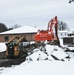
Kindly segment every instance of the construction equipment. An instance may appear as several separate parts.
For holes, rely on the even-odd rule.
[[[39,42],[42,41],[46,41],[44,40],[55,42],[53,41],[57,41],[58,45],[60,45],[59,39],[58,36],[58,20],[56,15],[55,18],[51,19],[48,24],[47,30],[39,30],[35,36],[35,41]]]
[[[22,50],[23,46],[22,41],[25,37],[23,36],[19,37],[15,36],[13,38],[6,43],[6,48],[7,46],[6,52],[6,56],[11,57],[15,57],[19,56],[23,49]]]
[[[57,45],[61,45],[60,44],[58,36],[58,30],[57,32],[58,28],[58,23],[57,16],[54,17],[56,18],[54,18],[49,21],[47,30],[40,30],[42,31],[39,30],[35,36],[35,41],[38,42],[45,41],[46,40],[52,42],[54,42],[56,44],[57,42]],[[26,38],[24,36],[18,37],[20,36],[15,36],[10,40],[9,39],[8,43],[6,43],[6,48],[7,46],[6,52],[6,56],[11,57],[16,57],[20,55],[20,53],[22,53],[23,48],[23,44],[22,40]]]

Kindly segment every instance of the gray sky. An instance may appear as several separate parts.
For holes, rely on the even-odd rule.
[[[67,23],[70,29],[72,28],[73,31],[74,23],[74,3],[73,1],[70,5],[69,2],[68,4],[69,0],[0,0],[0,22],[6,24],[7,27],[11,27],[13,25],[18,24],[22,26],[26,25],[37,26],[39,28],[47,28],[49,20],[53,18],[54,16],[58,16],[58,20],[61,20]]]

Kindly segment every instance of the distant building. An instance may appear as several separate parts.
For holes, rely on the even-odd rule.
[[[63,37],[67,37],[68,36],[70,32],[65,30],[63,31],[58,31],[58,35],[60,39],[63,39]]]
[[[74,33],[70,31],[59,31],[58,33],[59,39],[62,39],[63,45],[74,46]]]
[[[34,37],[38,30],[37,28],[29,26],[25,26],[23,27],[22,27],[15,29],[4,32],[0,33],[0,42],[7,42],[9,40],[15,35],[19,36],[24,35],[25,36],[25,40],[28,41],[34,41]]]

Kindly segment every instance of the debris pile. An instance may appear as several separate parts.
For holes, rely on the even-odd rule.
[[[41,46],[38,48],[34,49],[32,53],[29,53],[27,57],[26,56],[26,61],[31,62],[32,61],[36,61],[47,60],[51,61],[55,60],[62,61],[71,61],[69,60],[74,59],[74,51],[69,49],[70,48],[67,48],[63,47],[63,48],[58,46],[46,44],[46,45]]]

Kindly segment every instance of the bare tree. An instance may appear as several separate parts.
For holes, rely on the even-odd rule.
[[[0,32],[3,32],[8,30],[7,26],[5,24],[1,23],[0,24]]]
[[[15,29],[21,27],[21,25],[16,24],[11,28]]]
[[[69,4],[70,3],[74,2],[74,0],[69,0]]]
[[[58,25],[59,30],[68,30],[69,29],[67,24],[62,21],[60,21],[59,20]]]

